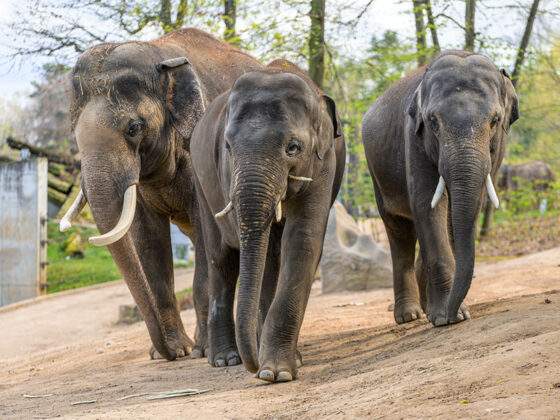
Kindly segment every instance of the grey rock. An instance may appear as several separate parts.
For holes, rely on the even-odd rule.
[[[322,282],[322,293],[329,293],[343,291],[361,291],[388,287],[392,287],[392,273],[390,255],[385,249],[375,242],[372,236],[361,231],[356,222],[347,212],[342,204],[336,201],[330,212],[320,266]]]

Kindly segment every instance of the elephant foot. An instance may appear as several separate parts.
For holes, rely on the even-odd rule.
[[[190,357],[193,359],[200,358],[204,358],[206,355],[207,351],[206,346],[199,345],[195,345],[193,348],[192,352],[190,353]]]
[[[436,327],[444,326],[453,324],[461,322],[471,318],[468,308],[465,304],[461,304],[461,305],[456,315],[450,317],[447,313],[446,305],[442,305],[442,307],[437,309],[431,310],[428,314],[428,320]]]
[[[171,339],[167,341],[167,346],[169,349],[171,354],[176,356],[172,360],[179,358],[185,357],[191,353],[193,343],[186,335],[181,339]],[[156,349],[152,344],[149,352],[151,360],[165,359]]]
[[[211,356],[209,354],[208,358],[209,364],[214,367],[218,367],[233,366],[241,364],[241,358],[236,348],[231,348],[224,351],[221,351]]]
[[[421,319],[423,315],[423,312],[421,307],[418,303],[414,302],[403,303],[395,304],[394,310],[394,314],[395,320],[397,324],[401,324],[414,321],[414,320]]]
[[[302,357],[300,352],[296,350],[295,357],[291,363],[290,362],[274,359],[263,362],[256,375],[257,378],[271,383],[278,382],[288,382],[297,378],[297,368],[301,367],[303,363]]]

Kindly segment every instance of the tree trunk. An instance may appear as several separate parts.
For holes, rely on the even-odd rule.
[[[465,45],[464,49],[468,51],[474,51],[475,37],[475,20],[476,0],[466,0],[465,19]]]
[[[224,35],[224,39],[228,42],[233,44],[237,44],[238,42],[236,31],[236,0],[224,0],[224,15],[222,16],[225,26]]]
[[[527,47],[528,47],[532,31],[535,18],[538,11],[540,0],[533,0],[525,28],[518,50],[514,67],[511,79],[514,86],[516,86],[519,76],[521,68],[525,59]]]
[[[437,27],[436,27],[431,5],[431,0],[425,0],[425,5],[428,23],[428,26],[430,30],[432,41],[434,52],[438,54],[441,50],[438,37],[437,31]]]
[[[188,0],[180,0],[178,5],[176,18],[175,25],[174,24],[176,30],[182,27],[187,13]]]
[[[325,60],[325,45],[324,41],[325,21],[325,0],[311,0],[310,21],[311,21],[308,44],[309,42],[309,57],[308,62],[309,66],[309,74],[312,80],[321,88],[323,89]]]
[[[417,61],[419,66],[426,64],[427,60],[427,51],[425,31],[426,29],[424,21],[424,0],[412,0],[413,4],[413,11],[415,19],[416,35]]]
[[[160,17],[160,21],[163,29],[166,33],[172,30],[171,19],[171,0],[161,0]]]

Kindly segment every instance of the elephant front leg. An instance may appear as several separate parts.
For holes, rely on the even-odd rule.
[[[202,358],[207,355],[208,337],[208,307],[209,303],[208,286],[208,269],[203,235],[200,232],[197,236],[195,248],[195,270],[193,284],[193,298],[197,321],[195,333],[195,341],[193,349],[191,353],[191,358]]]
[[[431,196],[430,192],[435,191],[437,180],[437,174],[432,178],[436,179],[431,184],[426,180],[416,181],[427,185],[418,186],[416,190],[421,190],[426,192],[417,196],[413,208],[417,233],[420,244],[420,256],[416,270],[419,275],[421,285],[425,291],[425,310],[428,320],[435,326],[440,326],[450,324],[447,313],[447,305],[455,269],[455,261],[452,250],[448,228],[447,217],[448,202],[446,193],[438,204],[433,210],[430,205]],[[467,308],[463,303],[451,323],[462,321],[471,317]]]
[[[296,378],[298,365],[302,363],[297,348],[298,338],[314,276],[321,254],[328,213],[323,210],[323,214],[305,216],[299,215],[288,216],[282,239],[280,276],[276,293],[267,315],[263,328],[259,349],[259,369],[256,377],[271,382],[281,382],[290,381]],[[328,211],[328,202],[324,210]]]
[[[165,358],[169,360],[185,356],[190,353],[193,343],[186,333],[178,310],[174,290],[174,281],[169,218],[153,212],[141,199],[138,204],[134,221],[126,237],[108,247],[121,271],[147,325],[153,344],[149,354],[153,358]]]

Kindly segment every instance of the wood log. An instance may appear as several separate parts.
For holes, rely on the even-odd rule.
[[[49,172],[48,175],[48,187],[52,188],[66,195],[69,193],[72,187],[72,183],[64,181]]]
[[[48,187],[48,198],[52,201],[58,205],[62,206],[66,200],[67,199],[67,195],[58,191],[52,187]]]
[[[10,148],[20,150],[24,149],[28,149],[32,155],[42,157],[46,157],[49,161],[69,166],[73,168],[79,167],[79,162],[71,156],[67,155],[59,154],[40,147],[34,146],[17,140],[12,137],[9,137],[5,140]]]

